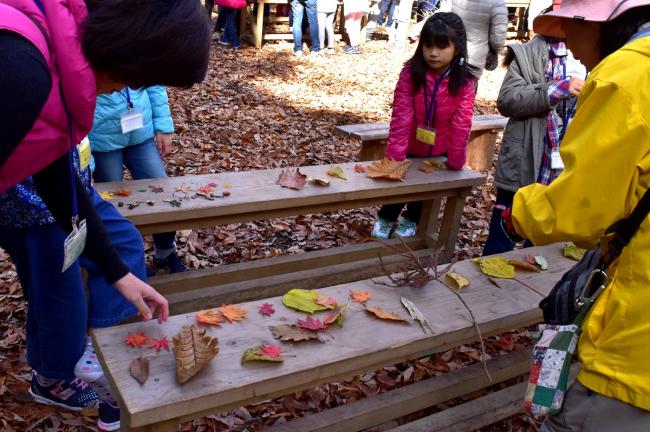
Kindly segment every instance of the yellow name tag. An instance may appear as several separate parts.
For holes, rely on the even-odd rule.
[[[80,169],[83,170],[89,166],[90,162],[91,154],[91,150],[90,143],[88,137],[85,137],[78,146],[79,159],[80,163]]]
[[[436,134],[435,130],[431,128],[424,126],[419,126],[416,130],[416,139],[421,142],[432,146],[435,144]]]

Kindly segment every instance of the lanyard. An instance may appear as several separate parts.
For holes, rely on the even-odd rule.
[[[427,87],[426,76],[423,85],[423,91],[425,106],[426,121],[426,125],[430,127],[433,125],[435,128],[435,119],[437,108],[437,93],[439,89],[440,84],[445,78],[449,76],[450,72],[450,66],[435,80],[433,91],[432,91],[430,100],[428,100],[428,91]]]
[[[128,110],[132,110],[134,106],[133,105],[131,101],[129,89],[128,87],[125,87],[125,94],[123,94],[120,90],[119,94],[126,98],[127,104],[127,108]]]
[[[78,211],[77,194],[75,178],[75,173],[72,153],[74,149],[73,128],[72,121],[65,99],[61,81],[60,84],[60,90],[62,102],[68,123],[68,127],[70,150],[68,153],[68,158],[70,173],[70,179],[72,195],[72,214],[73,230],[78,220]]]

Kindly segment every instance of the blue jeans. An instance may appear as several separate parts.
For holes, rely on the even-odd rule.
[[[127,166],[134,180],[160,178],[166,177],[166,172],[155,142],[152,138],[143,143],[108,152],[92,152],[95,163],[94,180],[98,182],[121,181],[123,177],[123,166]],[[175,251],[175,232],[153,234],[154,243],[157,251],[171,252]]]
[[[295,52],[302,50],[302,31],[303,15],[306,10],[309,27],[309,30],[311,42],[311,52],[318,52],[320,49],[319,32],[317,16],[317,0],[292,0],[291,4],[293,20],[292,29],[293,29],[294,49]]]
[[[497,188],[496,201],[491,217],[488,237],[484,246],[483,252],[483,256],[485,256],[512,251],[516,245],[505,233],[501,225],[501,215],[502,211],[495,206],[502,205],[506,207],[512,207],[515,193],[503,189]],[[527,240],[524,244],[525,247],[530,247],[534,245]]]
[[[396,0],[382,0],[378,17],[376,23],[381,26],[384,22],[384,16],[388,8],[388,14],[386,24],[387,27],[391,27],[393,23],[393,17],[395,6]]]
[[[95,265],[83,256],[66,271],[62,273],[63,255],[63,243],[67,235],[57,223],[40,226],[24,228],[0,227],[0,246],[9,253],[17,271],[28,306],[27,321],[27,359],[32,368],[45,377],[59,379],[71,379],[75,377],[74,369],[85,348],[86,332],[88,328],[110,327],[137,313],[135,307],[119,294],[117,290],[106,282],[103,275]],[[89,196],[100,216],[115,247],[133,274],[143,281],[146,277],[142,238],[136,228],[109,203],[101,199],[92,188]],[[87,283],[89,295],[87,300],[80,268],[85,267],[88,274]]]
[[[238,35],[236,27],[236,9],[224,7],[223,6],[222,13],[225,17],[225,24],[224,31],[220,39],[224,42],[230,43],[232,47],[239,47],[241,44]]]

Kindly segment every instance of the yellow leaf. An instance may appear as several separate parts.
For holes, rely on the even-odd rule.
[[[438,160],[433,159],[431,160],[424,160],[423,163],[424,164],[433,168],[440,169],[444,169],[446,168],[446,164],[443,162],[438,161]]]
[[[471,261],[479,264],[482,272],[491,277],[512,279],[515,275],[515,269],[513,265],[509,264],[505,258],[501,257],[489,257],[485,258],[476,258]]]
[[[211,309],[207,310],[201,310],[196,313],[196,319],[198,323],[206,325],[219,325],[224,322],[223,316],[215,309]]]
[[[331,168],[327,171],[327,174],[331,176],[341,178],[339,179],[347,180],[347,178],[343,170],[340,166],[339,166],[338,165]]]
[[[237,305],[222,305],[220,309],[221,315],[230,321],[231,323],[235,321],[239,321],[245,318],[247,314],[247,310]]]
[[[460,290],[465,287],[470,285],[470,281],[467,278],[460,274],[455,272],[449,272],[445,275],[448,280],[456,285],[457,290]]]
[[[105,191],[100,194],[100,197],[105,200],[111,200],[115,197],[114,196],[111,192]]]
[[[372,314],[381,319],[387,320],[400,321],[406,321],[406,319],[398,314],[393,312],[383,310],[377,307],[366,307],[366,311]]]
[[[225,184],[223,185],[225,189],[230,189],[232,188],[232,184],[229,182],[225,182],[227,183],[223,183]]]
[[[283,304],[288,307],[312,314],[317,311],[329,310],[328,307],[317,304],[316,299],[320,296],[317,291],[298,289],[292,289],[283,296]]]
[[[586,251],[586,250],[578,247],[574,245],[566,244],[563,248],[563,255],[566,257],[579,261],[582,259]]]

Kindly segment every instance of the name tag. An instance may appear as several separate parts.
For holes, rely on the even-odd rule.
[[[86,222],[84,218],[78,225],[73,221],[72,227],[73,227],[72,231],[68,237],[64,240],[64,260],[62,272],[65,272],[79,257],[82,253],[86,244],[87,231]]]
[[[125,134],[144,127],[143,120],[143,114],[136,110],[129,110],[121,115],[120,119],[121,123],[122,133]]]
[[[77,147],[79,156],[80,165],[80,169],[83,170],[89,166],[91,157],[91,150],[90,143],[88,137],[85,137]]]
[[[551,155],[551,168],[555,170],[560,170],[564,169],[564,165],[560,155],[560,151],[553,151]]]
[[[433,128],[423,125],[419,125],[416,130],[416,140],[422,143],[433,146],[435,143],[436,136],[436,132]]]

